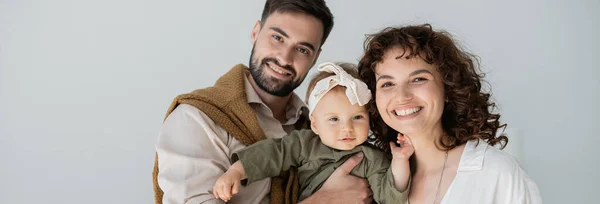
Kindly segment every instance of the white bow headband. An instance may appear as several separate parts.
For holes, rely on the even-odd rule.
[[[368,103],[371,98],[371,92],[368,88],[366,84],[360,80],[353,77],[349,74],[341,67],[331,62],[327,62],[319,65],[317,70],[336,74],[320,80],[317,82],[314,88],[311,92],[308,99],[308,103],[309,109],[311,114],[322,97],[330,90],[339,85],[346,87],[346,95],[352,105],[357,103],[362,106]]]

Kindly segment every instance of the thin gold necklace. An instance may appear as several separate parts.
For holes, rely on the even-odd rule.
[[[448,151],[445,151],[445,157],[442,170],[441,169],[441,173],[437,188],[436,187],[436,192],[433,203],[434,204],[437,199],[441,185],[442,180],[444,173],[445,167],[446,169],[446,164],[448,156]],[[408,201],[408,204],[410,204],[410,201],[406,200]]]
[[[435,202],[437,199],[439,192],[442,180],[444,173],[445,167],[446,169],[446,164],[448,156],[448,151],[445,152],[445,157],[443,167],[441,171],[441,173],[437,188],[436,189],[436,193],[434,198],[434,202],[433,203],[435,204]]]

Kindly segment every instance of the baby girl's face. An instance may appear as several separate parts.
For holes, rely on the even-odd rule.
[[[316,106],[311,115],[311,119],[312,123],[311,128],[320,138],[324,144],[332,148],[340,150],[349,150],[361,144],[367,140],[369,129],[369,117],[365,108],[357,104],[351,105],[345,93],[345,88],[341,87],[336,87],[323,96]]]

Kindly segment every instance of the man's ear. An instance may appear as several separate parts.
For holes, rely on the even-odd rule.
[[[311,124],[311,128],[314,133],[318,135],[318,133],[319,135],[318,130],[315,124],[316,124],[314,117],[312,115],[308,118],[310,118]]]
[[[251,41],[253,45],[258,37],[258,33],[259,35],[262,25],[261,27],[261,22],[259,21],[257,21],[254,26],[251,33]]]

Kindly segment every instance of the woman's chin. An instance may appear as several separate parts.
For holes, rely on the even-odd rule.
[[[415,135],[413,134],[421,132],[422,129],[417,127],[413,125],[414,126],[399,126],[398,128],[394,128],[396,131],[405,135]]]

